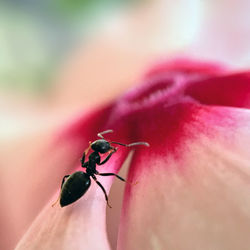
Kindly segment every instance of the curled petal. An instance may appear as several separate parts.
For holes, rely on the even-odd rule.
[[[147,129],[138,123],[143,137],[152,137],[150,150],[136,152],[129,172],[129,180],[133,182],[138,181],[137,185],[126,187],[125,197],[120,226],[118,244],[118,249],[160,249],[169,250],[176,249],[180,250],[195,249],[247,249],[250,244],[249,234],[250,224],[250,156],[249,152],[250,138],[250,112],[246,110],[219,107],[206,107],[195,104],[186,103],[169,107],[159,116],[147,121]],[[155,126],[154,124],[158,124],[158,129],[153,133]]]
[[[71,205],[62,208],[58,206],[55,208],[50,207],[53,202],[52,199],[47,206],[43,210],[18,244],[16,248],[17,250],[28,249],[61,249],[59,250],[68,249],[104,249],[110,249],[107,238],[106,225],[106,203],[104,195],[101,189],[92,180],[92,184],[84,196]],[[120,167],[126,156],[125,151],[119,151],[110,159],[109,164],[110,168]],[[105,188],[108,193],[112,182],[112,177],[97,177],[97,178]],[[110,200],[111,206],[112,204],[112,200]]]
[[[53,208],[48,205],[35,221],[22,239],[18,244],[16,250],[27,249],[100,249],[109,249],[109,245],[106,237],[105,228],[105,203],[99,196],[97,200],[90,202],[87,200],[97,199],[94,190],[89,190],[85,197],[69,207],[61,208]]]
[[[169,61],[170,60],[160,62],[155,65],[151,70],[147,72],[146,77],[147,78],[153,77],[158,75],[162,75],[168,73],[181,74],[185,74],[186,77],[194,75],[202,77],[202,78],[212,76],[219,75],[224,73],[228,71],[228,69],[220,64],[210,63],[209,62],[192,60],[184,58],[178,58],[180,59],[176,59]]]
[[[237,107],[250,108],[250,72],[241,72],[243,73],[238,73],[213,77],[201,81],[197,81],[190,84],[185,91],[185,94],[204,104],[213,105],[230,106]]]

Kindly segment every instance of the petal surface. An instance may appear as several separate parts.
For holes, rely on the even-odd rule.
[[[46,205],[18,244],[16,249],[110,249],[107,237],[106,222],[106,203],[104,194],[92,179],[92,184],[84,196],[71,205],[63,208],[52,208],[51,206],[56,199],[56,196]],[[66,154],[60,155],[61,160],[56,163],[53,175],[57,174],[57,179],[53,181],[54,190],[59,189],[63,175],[72,173],[75,171],[85,171],[80,167],[80,159],[84,150],[88,147],[88,141],[97,139],[96,134],[107,129],[104,126],[104,121],[109,116],[113,106],[111,104],[106,107],[101,108],[70,123],[65,125],[64,129],[59,129],[54,137],[53,145],[56,149],[56,146],[71,145],[71,150]],[[126,157],[129,151],[125,148],[119,148],[115,154],[110,159],[107,164],[96,168],[100,173],[105,172],[116,172],[120,168]],[[104,177],[97,176],[98,182],[99,180],[108,193],[113,180],[111,176]],[[122,138],[126,133],[126,128],[124,131],[118,130],[118,136],[115,132],[104,137],[113,141],[115,137]],[[48,190],[48,183],[52,182],[52,175],[45,184],[47,197],[51,197],[54,192],[50,191],[50,196]],[[48,168],[47,162],[43,162],[45,168]],[[111,205],[116,202],[110,200]],[[55,154],[51,150],[50,154]],[[60,171],[57,169],[61,167]]]
[[[53,200],[46,206],[34,222],[25,235],[18,244],[16,248],[17,250],[28,249],[58,249],[62,250],[73,249],[78,250],[83,249],[91,249],[95,250],[104,249],[110,249],[107,237],[106,224],[106,203],[104,195],[100,188],[92,180],[92,184],[86,194],[76,202],[66,207],[62,208],[58,205],[55,209],[51,207]],[[121,165],[125,156],[124,152],[120,151],[111,158],[109,162],[109,166],[111,169]],[[107,192],[109,191],[113,177],[97,177],[97,178],[105,188]],[[111,199],[110,202],[112,204]]]
[[[126,189],[118,240],[118,249],[158,249],[170,250],[216,249],[248,249],[250,242],[249,238],[250,220],[250,156],[249,152],[250,138],[250,114],[249,110],[236,109],[223,107],[211,107],[190,103],[185,103],[169,106],[164,109],[154,109],[150,115],[145,114],[137,124],[142,137],[150,143],[151,147],[146,151],[137,151],[132,161],[128,179],[132,182],[138,182],[138,185],[127,185]]]

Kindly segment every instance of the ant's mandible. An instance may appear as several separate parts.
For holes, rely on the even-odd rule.
[[[96,165],[102,165],[106,163],[117,150],[116,147],[111,146],[111,144],[115,144],[127,147],[130,147],[140,145],[149,146],[148,142],[137,142],[129,144],[125,144],[117,142],[109,142],[104,139],[103,135],[109,133],[113,132],[113,130],[107,130],[97,134],[101,139],[89,143],[89,147],[85,150],[81,159],[81,167],[86,168],[86,172],[78,171],[70,175],[64,175],[61,186],[61,192],[59,198],[61,207],[67,206],[82,197],[91,185],[91,181],[90,176],[102,190],[105,196],[106,201],[108,206],[111,208],[106,191],[102,184],[97,180],[96,175],[105,176],[115,176],[122,181],[126,181],[125,179],[114,173],[99,173],[96,169]],[[85,162],[85,156],[87,155],[90,148],[94,151],[89,155],[87,162]],[[100,154],[103,154],[108,152],[108,156],[102,161],[101,160]],[[54,203],[52,206],[56,204]]]

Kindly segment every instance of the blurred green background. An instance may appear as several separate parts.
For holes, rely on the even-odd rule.
[[[55,71],[71,49],[76,46],[79,39],[82,41],[87,38],[89,33],[95,32],[96,27],[102,23],[109,13],[116,11],[120,8],[124,8],[142,1],[139,0],[59,0],[45,0],[41,1],[37,0],[2,0],[0,3],[0,91],[5,93],[8,92],[29,95],[46,95],[50,88],[52,83],[52,78]]]

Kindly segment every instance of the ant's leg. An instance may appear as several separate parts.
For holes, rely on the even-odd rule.
[[[81,159],[81,163],[83,166],[84,163],[86,154],[85,151],[84,152]]]
[[[62,187],[65,181],[65,179],[69,177],[71,175],[65,175],[62,180],[61,187],[62,190]]]
[[[69,177],[71,175],[65,175],[62,180],[61,187],[62,190],[62,187],[65,181],[65,179]],[[60,193],[57,199],[52,205],[53,208],[55,205],[56,205],[60,198]]]
[[[117,152],[115,151],[111,151],[107,157],[101,162],[98,163],[97,161],[98,166],[99,165],[103,165],[104,164],[109,160],[113,153]]]
[[[82,164],[82,168],[87,168],[89,166],[89,162],[89,161]]]
[[[104,139],[103,134],[111,133],[114,131],[110,129],[108,130],[106,130],[97,134],[97,136],[103,139]]]
[[[120,176],[114,173],[98,173],[98,175],[103,176],[115,176],[122,181],[126,182],[126,180]]]
[[[135,185],[139,182],[137,181],[134,183],[130,182],[126,180],[120,176],[116,174],[112,173],[101,173],[97,172],[96,175],[105,176],[115,176],[122,181],[123,181],[131,185]]]
[[[87,167],[85,166],[84,165],[85,157],[88,153],[88,152],[91,147],[91,142],[90,140],[88,148],[84,151],[82,156],[81,161],[82,167]]]
[[[112,208],[109,203],[108,198],[108,196],[105,189],[99,181],[98,182],[95,176],[92,176],[92,177],[97,184],[102,190],[105,196],[105,201],[106,199],[107,205],[111,208]]]

